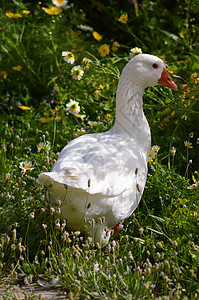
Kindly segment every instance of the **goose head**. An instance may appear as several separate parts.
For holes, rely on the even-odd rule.
[[[123,71],[125,79],[125,80],[130,81],[134,84],[138,85],[144,89],[150,86],[163,85],[175,90],[179,89],[178,88],[176,84],[174,83],[169,75],[166,70],[166,66],[164,62],[159,58],[155,56],[147,54],[140,54],[133,57],[125,67]]]

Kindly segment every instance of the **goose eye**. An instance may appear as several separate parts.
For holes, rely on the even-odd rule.
[[[157,64],[153,64],[153,68],[156,69],[158,68],[158,65]]]

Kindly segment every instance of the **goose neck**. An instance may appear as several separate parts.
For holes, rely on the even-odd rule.
[[[116,120],[124,119],[128,119],[131,124],[135,122],[134,121],[137,114],[140,116],[144,114],[143,109],[143,99],[144,87],[131,80],[126,79],[124,78],[120,78],[123,80],[119,81],[119,82],[116,95]]]

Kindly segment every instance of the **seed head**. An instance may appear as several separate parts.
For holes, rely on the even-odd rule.
[[[20,253],[23,251],[21,243],[18,243],[18,248]]]
[[[139,228],[140,235],[142,236],[144,231],[144,229],[143,228]]]
[[[193,138],[194,134],[192,131],[190,134],[189,132],[189,137],[192,138]]]
[[[43,229],[46,230],[47,226],[47,224],[42,224]]]
[[[50,210],[51,216],[55,211],[55,210],[52,206]]]
[[[176,153],[176,148],[174,147],[172,147],[170,151],[171,155],[174,157]]]
[[[127,234],[125,237],[125,241],[128,242],[129,240],[129,238]]]
[[[68,297],[69,300],[73,300],[74,299],[73,294],[72,292],[69,292]]]
[[[15,243],[14,245],[13,243],[11,246],[12,251],[15,251],[16,247]]]
[[[5,176],[5,181],[8,180],[10,180],[10,173],[7,173]]]
[[[79,284],[77,287],[77,292],[78,294],[81,290],[81,286]]]
[[[16,239],[16,229],[14,229],[13,231],[13,235],[12,238],[14,242]]]
[[[44,213],[46,209],[43,207],[41,209],[41,213]]]
[[[196,275],[195,274],[195,270],[193,269],[191,269],[189,270],[190,274],[191,277],[195,277]]]
[[[95,226],[95,220],[93,219],[92,218],[91,223],[92,228],[96,227]]]
[[[101,246],[99,242],[98,243],[97,241],[96,246],[97,249],[101,249]]]
[[[55,222],[55,227],[56,229],[60,229],[61,225],[60,224],[60,220],[58,218]]]
[[[30,219],[34,219],[35,215],[34,216],[34,212],[31,212],[29,216]]]

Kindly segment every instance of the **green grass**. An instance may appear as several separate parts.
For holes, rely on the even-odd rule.
[[[50,6],[51,2],[33,5],[24,1],[3,2],[0,12],[0,83],[1,110],[0,125],[0,188],[0,281],[8,275],[16,282],[19,273],[26,273],[26,283],[32,277],[36,280],[43,273],[53,286],[61,286],[66,290],[70,299],[199,299],[199,227],[199,191],[197,183],[199,178],[198,81],[197,69],[199,64],[197,55],[198,35],[195,18],[199,9],[196,1],[176,1],[172,7],[161,1],[143,1],[141,6],[124,1],[123,5],[109,0],[104,5],[102,1],[87,1],[83,9],[78,1],[70,2],[70,7],[61,11],[58,15],[49,15],[41,8]],[[175,92],[163,87],[152,87],[146,90],[144,98],[144,109],[152,131],[152,145],[158,145],[160,149],[155,157],[149,164],[149,172],[146,187],[140,205],[131,217],[124,222],[124,227],[117,238],[112,238],[105,248],[93,244],[92,238],[83,236],[78,232],[68,232],[65,221],[61,219],[59,206],[51,208],[45,196],[46,190],[37,184],[35,180],[40,172],[51,169],[61,150],[67,143],[79,134],[106,131],[113,125],[115,116],[115,94],[119,76],[122,69],[129,60],[129,50],[134,47],[140,47],[143,51],[159,56],[167,61],[169,72],[179,87],[179,91]],[[77,101],[80,107],[80,116],[75,116],[68,111],[66,106],[70,99]],[[70,70],[79,64],[84,71],[81,80],[74,80]],[[79,25],[89,25],[102,35],[103,39],[99,41],[94,38],[91,31],[79,29]],[[75,63],[71,65],[63,60],[62,51],[71,51],[75,56]],[[103,58],[98,51],[101,44],[107,44],[110,48],[109,54]],[[124,24],[118,21],[121,14],[128,12],[128,22]],[[92,62],[87,69],[81,64],[84,58],[89,58]],[[7,16],[7,12],[18,13],[23,16],[15,19]],[[112,39],[121,45],[117,51],[112,50]],[[22,162],[31,168],[25,171],[20,167]],[[192,144],[185,147],[185,140]],[[171,152],[173,146],[177,153]],[[29,10],[29,15],[22,11]]]

